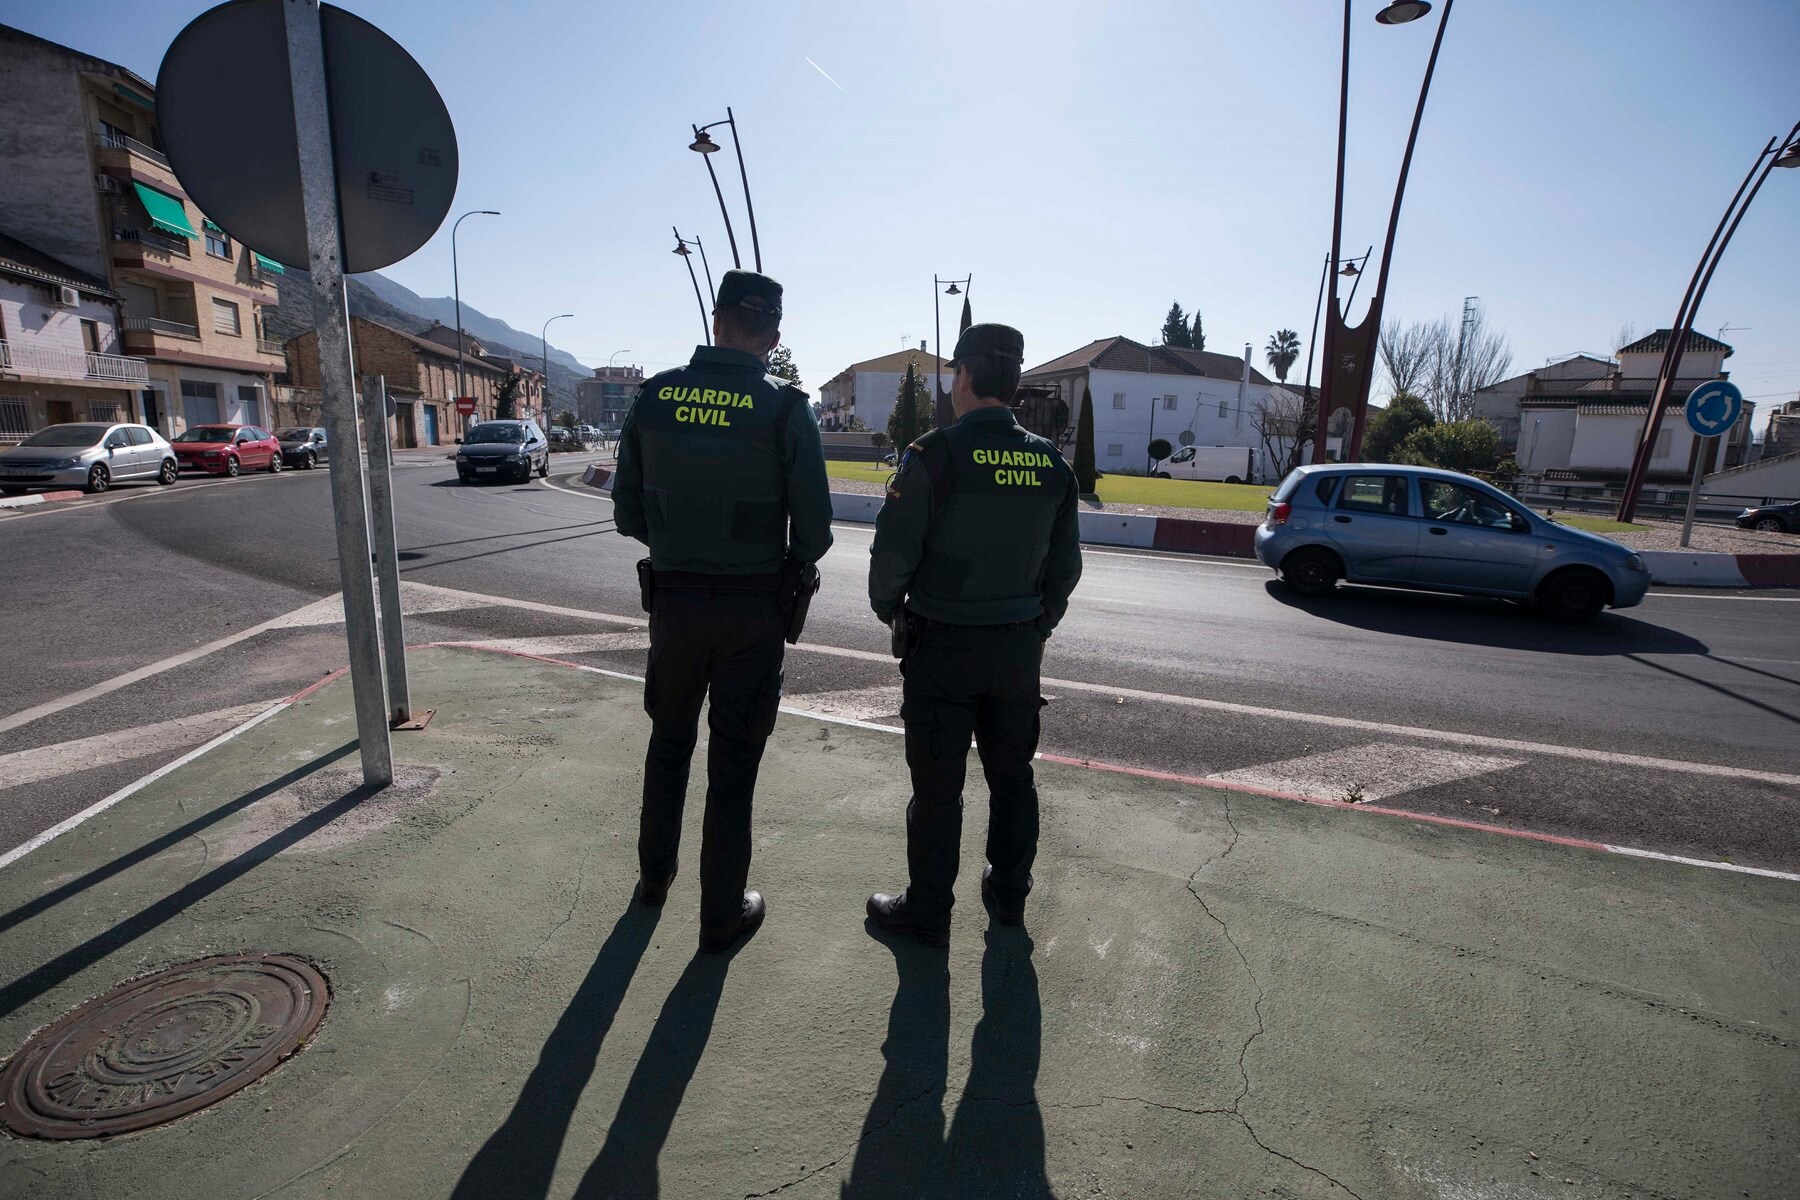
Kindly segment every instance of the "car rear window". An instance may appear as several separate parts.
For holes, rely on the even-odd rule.
[[[1277,502],[1289,500],[1300,485],[1304,477],[1301,471],[1297,470],[1291,472],[1283,479],[1271,498]]]
[[[1315,494],[1321,505],[1329,506],[1335,497],[1341,477],[1334,474],[1327,474],[1319,477],[1318,482],[1315,486]]]

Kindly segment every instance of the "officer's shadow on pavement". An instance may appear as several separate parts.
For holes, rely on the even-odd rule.
[[[898,937],[881,936],[895,955],[898,983],[882,1051],[886,1063],[862,1129],[850,1176],[839,1194],[846,1200],[929,1197],[1051,1197],[1045,1161],[1045,1133],[1035,1091],[1041,1056],[1042,1021],[1037,979],[1031,959],[1033,943],[1023,930],[989,927],[981,970],[982,1014],[973,1033],[969,1074],[946,1137],[944,1109],[947,1087],[950,1011],[948,962],[944,951]]]

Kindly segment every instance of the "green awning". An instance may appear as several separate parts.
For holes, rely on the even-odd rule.
[[[155,102],[135,91],[115,82],[113,89],[117,95],[151,111],[155,111]]]
[[[203,227],[207,230],[211,232],[223,234],[224,230],[209,218],[203,218]]]
[[[258,253],[252,252],[255,263],[261,269],[270,273],[281,275],[285,275],[285,269],[282,264]]]
[[[139,199],[148,214],[153,227],[166,233],[190,239],[198,236],[185,214],[185,208],[181,200],[139,183],[133,183],[134,188]]]

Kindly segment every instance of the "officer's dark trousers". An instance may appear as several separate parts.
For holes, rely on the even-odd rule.
[[[907,815],[909,879],[907,905],[923,917],[949,916],[958,871],[967,752],[973,733],[988,786],[991,804],[986,849],[996,891],[1006,900],[1022,901],[1032,885],[1030,873],[1037,847],[1039,814],[1032,764],[1039,739],[1041,640],[1034,626],[1012,628],[930,626],[924,631],[918,650],[904,661],[903,722],[913,793]]]
[[[662,878],[676,872],[683,811],[701,706],[710,688],[708,774],[700,865],[702,928],[715,929],[728,925],[739,913],[750,861],[752,797],[765,742],[773,727],[781,696],[784,625],[775,593],[658,589],[650,622],[650,646],[644,703],[654,725],[646,758],[639,844],[640,869],[646,878]]]

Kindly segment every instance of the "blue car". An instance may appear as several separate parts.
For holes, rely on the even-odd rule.
[[[1308,597],[1330,593],[1340,580],[1354,583],[1492,597],[1531,603],[1552,618],[1568,623],[1587,622],[1606,607],[1623,608],[1640,604],[1651,582],[1641,556],[1611,540],[1551,522],[1477,478],[1439,469],[1383,464],[1330,464],[1297,468],[1282,481],[1255,536],[1255,554],[1293,590]]]

